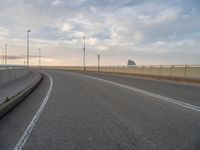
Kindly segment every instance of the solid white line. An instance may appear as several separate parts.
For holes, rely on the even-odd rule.
[[[26,129],[22,136],[19,140],[17,144],[15,146],[13,150],[22,150],[23,147],[28,139],[28,138],[31,134],[31,132],[39,118],[42,113],[43,110],[45,106],[46,105],[51,93],[53,85],[53,81],[51,76],[50,75],[45,73],[49,78],[50,80],[50,86],[48,90],[47,94],[41,105],[39,109],[35,115]]]
[[[128,89],[132,91],[136,92],[149,96],[162,100],[166,101],[170,103],[175,104],[182,107],[196,111],[200,112],[200,107],[198,106],[197,106],[183,102],[180,101],[175,99],[166,97],[158,94],[156,94],[152,92],[147,91],[133,87],[121,84],[116,82],[110,81],[103,79],[91,76],[75,73],[71,73],[70,71],[70,74],[72,74],[83,77],[96,80],[106,83],[111,84],[116,86],[120,86],[120,87]]]

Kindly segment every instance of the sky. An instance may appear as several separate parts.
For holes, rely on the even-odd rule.
[[[27,30],[30,29],[30,65],[38,65],[38,49],[41,48],[42,54],[42,65],[77,66],[82,65],[83,59],[83,41],[82,37],[86,36],[86,65],[91,66],[97,65],[97,55],[101,54],[101,65],[107,66],[120,65],[126,65],[128,59],[132,59],[139,65],[160,65],[183,64],[200,64],[200,1],[198,0],[106,0],[0,0],[0,58],[2,63],[2,54],[4,50],[5,44],[8,44],[8,64],[24,64],[26,57]]]

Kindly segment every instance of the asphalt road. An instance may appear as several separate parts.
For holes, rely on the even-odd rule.
[[[24,150],[104,150],[127,150],[134,149],[138,150],[142,149],[147,150],[163,149],[170,150],[200,150],[200,86],[196,85],[179,83],[167,81],[160,81],[149,79],[139,78],[128,76],[123,76],[93,73],[77,73],[57,71],[45,71],[51,76],[52,80],[46,75],[40,86],[19,105],[2,119],[0,121],[0,150],[13,150],[19,142]],[[35,121],[31,121],[36,116]]]

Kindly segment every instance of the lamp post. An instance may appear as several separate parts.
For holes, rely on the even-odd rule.
[[[4,52],[2,50],[2,65],[4,65]]]
[[[5,64],[7,67],[7,50],[8,44],[5,44]]]
[[[39,68],[41,68],[41,48],[39,48]]]
[[[31,31],[32,30],[27,30],[27,67],[29,67],[29,34]]]
[[[98,73],[100,70],[100,54],[98,54]]]
[[[83,67],[85,72],[85,38],[87,37],[84,36],[82,37],[84,41],[83,45],[84,43],[83,48]]]

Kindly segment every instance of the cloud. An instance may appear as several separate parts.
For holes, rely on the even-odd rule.
[[[21,56],[9,55],[7,57],[8,60],[13,60],[24,59],[26,57]],[[6,57],[1,55],[0,56],[1,59],[6,59],[3,57]]]
[[[0,40],[3,40],[4,38],[4,37],[8,36],[9,32],[6,28],[2,27],[0,27]]]
[[[154,15],[155,14],[151,15],[139,15],[139,17],[138,18],[143,22],[148,25],[158,24],[162,24],[172,22],[178,18],[181,11],[179,8],[173,7],[172,8],[168,8],[158,12]]]
[[[198,44],[200,32],[199,28],[200,24],[199,16],[200,12],[199,1],[195,0],[188,1],[186,0],[174,0],[170,1],[156,0],[152,1],[146,0],[127,0],[123,1],[119,0],[66,0],[47,0],[43,1],[39,0],[27,0],[21,1],[11,0],[0,1],[0,41],[0,49],[3,49],[5,43],[8,43],[13,55],[24,55],[26,52],[26,30],[31,28],[30,39],[31,52],[36,55],[38,47],[43,49],[47,64],[56,63],[81,65],[82,61],[82,56],[81,54],[83,41],[82,36],[86,36],[86,41],[88,64],[92,64],[97,61],[95,59],[97,53],[102,52],[104,57],[109,57],[110,59],[106,59],[105,64],[115,64],[120,62],[124,64],[129,57],[137,58],[143,64],[145,59],[147,63],[154,63],[155,59],[149,57],[155,57],[161,61],[167,58],[169,53],[176,57],[178,52],[182,54],[183,58],[178,59],[179,63],[185,63],[188,54],[199,55],[200,44]],[[189,61],[198,64],[200,60],[195,57]],[[165,61],[165,63],[171,63],[169,59],[169,62]]]
[[[54,6],[60,5],[62,2],[59,0],[55,0],[53,1],[52,1],[51,5]]]
[[[68,33],[72,28],[72,26],[68,23],[64,23],[63,25],[62,23],[61,30],[65,32],[67,31]]]

